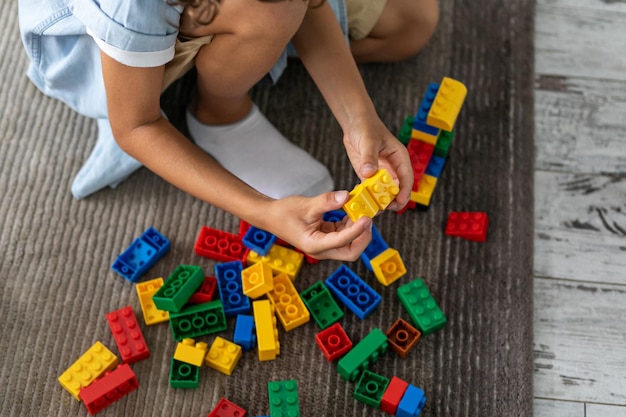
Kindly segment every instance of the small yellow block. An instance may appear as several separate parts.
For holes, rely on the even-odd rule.
[[[136,288],[141,308],[146,325],[151,325],[163,322],[169,320],[169,312],[157,309],[152,300],[153,296],[164,283],[164,281],[162,277],[136,284]]]
[[[118,358],[100,342],[98,341],[93,345],[57,379],[60,383],[76,400],[80,401],[79,393],[82,388],[87,386],[92,383],[95,379],[103,375],[104,373],[113,369],[118,365]]]
[[[274,279],[274,289],[267,294],[275,309],[276,314],[284,327],[285,331],[289,331],[303,324],[307,323],[310,319],[310,314],[292,282],[286,274],[279,274]]]
[[[378,205],[372,196],[368,192],[363,183],[361,183],[354,188],[349,194],[349,199],[343,206],[345,212],[353,222],[356,222],[359,218],[364,216],[372,218],[378,213],[379,209]]]
[[[427,143],[434,145],[436,145],[436,143],[439,137],[441,130],[439,130],[437,135],[431,135],[425,132],[414,129],[413,128],[411,138],[413,139],[420,140]]]
[[[221,337],[217,336],[214,341],[206,357],[206,365],[214,369],[227,375],[231,375],[238,362],[242,355],[242,347]]]
[[[411,192],[410,200],[422,205],[428,206],[437,183],[437,178],[426,174],[421,178],[417,192]]]
[[[195,343],[194,339],[186,338],[177,344],[176,350],[174,354],[174,359],[194,366],[201,367],[208,349],[208,345],[206,343],[202,342]]]
[[[267,256],[262,256],[253,251],[250,251],[247,257],[246,261],[248,265],[264,262],[271,267],[274,274],[285,273],[289,276],[291,280],[294,280],[300,270],[303,262],[304,256],[303,254],[291,249],[290,249],[274,244],[270,250]]]
[[[406,274],[407,271],[399,253],[396,249],[389,248],[370,260],[372,269],[378,281],[384,285],[387,286]]]
[[[427,124],[429,125],[449,132],[453,130],[454,125],[462,107],[467,94],[467,87],[458,81],[448,77],[444,77],[439,88],[427,117]]]
[[[391,175],[384,169],[380,169],[371,177],[366,179],[351,191],[349,200],[344,205],[344,210],[353,222],[356,222],[360,217],[365,216],[372,218],[381,210],[385,210],[394,199],[399,192],[399,188],[394,181]]]
[[[280,352],[280,345],[278,339],[278,330],[276,324],[276,319],[273,306],[269,300],[258,300],[253,302],[253,312],[256,329],[258,353],[260,361],[274,360]]]
[[[244,294],[253,299],[259,298],[261,296],[272,290],[273,286],[273,274],[271,266],[264,262],[259,262],[242,270],[242,286]]]

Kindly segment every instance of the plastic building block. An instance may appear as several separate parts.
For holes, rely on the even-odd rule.
[[[416,190],[422,177],[425,173],[431,159],[434,150],[434,146],[421,141],[412,140],[407,147],[414,175],[414,189]]]
[[[274,277],[274,289],[268,293],[268,297],[273,305],[276,313],[285,330],[289,331],[306,323],[310,320],[310,314],[292,282],[286,274],[282,273]]]
[[[256,329],[256,333],[258,352],[258,356],[260,361],[274,360],[280,352],[280,345],[278,339],[278,332],[276,324],[276,318],[274,314],[274,308],[269,300],[259,300],[253,302],[253,312]]]
[[[296,380],[287,380],[283,381],[274,381],[268,382],[268,392],[270,411],[270,415],[273,417],[300,417],[300,411],[298,393],[298,385]]]
[[[322,352],[328,361],[333,361],[341,357],[352,349],[353,344],[340,323],[335,323],[335,324],[316,334],[315,339]]]
[[[310,287],[300,293],[302,299],[315,321],[321,329],[324,329],[341,319],[345,315],[332,296],[325,284],[321,281],[318,281]]]
[[[362,320],[366,318],[380,303],[383,298],[377,293],[357,275],[345,265],[342,265],[325,280],[325,284],[334,295],[338,298],[355,314]]]
[[[218,402],[214,409],[211,411],[207,417],[243,417],[247,412],[242,408],[222,397]]]
[[[343,206],[344,210],[354,223],[362,216],[373,217],[381,210],[385,210],[394,199],[399,192],[399,188],[394,181],[391,175],[384,169],[379,169],[373,176],[366,179],[351,191],[349,200]]]
[[[152,298],[159,288],[163,286],[164,282],[163,278],[159,277],[145,282],[136,284],[136,289],[144,319],[146,325],[151,325],[163,322],[169,320],[169,311],[160,310],[155,306]]]
[[[344,217],[345,219],[346,213],[342,210],[337,209],[339,210],[334,210],[324,213],[322,217],[323,221],[332,222],[337,222],[342,221]]]
[[[416,203],[412,201],[409,201],[402,209],[397,212],[398,215],[400,215],[404,213],[408,210],[412,210],[416,208]]]
[[[380,408],[381,400],[386,389],[390,382],[388,378],[377,374],[368,370],[364,370],[361,375],[353,393],[354,398],[365,404],[376,408]]]
[[[169,240],[154,228],[150,227],[139,237],[135,239],[127,249],[117,257],[112,266],[113,270],[126,279],[132,282],[136,282],[143,274],[168,252],[170,248],[170,244]]]
[[[204,275],[200,266],[186,265],[179,265],[170,275],[166,280],[163,286],[157,291],[153,297],[153,301],[156,307],[161,310],[165,310],[171,312],[180,312],[191,296],[200,288],[204,281]]]
[[[227,324],[223,306],[221,300],[215,300],[210,302],[186,307],[180,313],[170,313],[170,327],[175,340],[180,341],[186,338],[194,338],[199,336],[211,334],[223,331],[227,329]]]
[[[186,338],[177,344],[177,346],[173,358],[178,361],[186,363],[197,367],[201,367],[208,350],[208,346],[206,343],[202,342],[195,343],[195,340],[190,338]]]
[[[422,176],[420,181],[418,190],[411,192],[410,200],[424,206],[428,206],[437,183],[437,178],[436,178],[426,174]]]
[[[259,262],[242,270],[241,274],[242,280],[242,286],[243,294],[253,299],[258,298],[272,290],[274,287],[272,268],[265,262]]]
[[[205,276],[202,284],[195,293],[191,296],[187,302],[188,305],[193,305],[205,303],[213,300],[214,295],[217,287],[217,278],[210,276]]]
[[[242,355],[242,347],[221,337],[217,336],[211,346],[205,359],[206,365],[226,375],[231,375],[238,362]]]
[[[448,77],[444,77],[441,83],[438,91],[427,117],[427,121],[428,125],[447,131],[452,131],[457,118],[462,107],[467,94],[467,87],[458,81]]]
[[[93,345],[58,378],[61,385],[69,392],[73,395],[75,399],[80,401],[79,395],[79,391],[90,384],[97,378],[103,375],[104,373],[113,369],[118,365],[118,358],[99,341]]]
[[[449,152],[450,147],[454,136],[454,132],[448,132],[442,130],[434,149],[434,154],[441,157],[446,158]]]
[[[250,251],[247,258],[248,265],[260,262],[265,262],[271,267],[275,274],[282,273],[286,273],[290,278],[293,281],[299,272],[303,262],[304,255],[294,250],[275,244],[270,250],[268,256],[262,256],[254,251]]]
[[[356,381],[360,374],[371,364],[377,361],[378,357],[386,352],[388,345],[387,338],[383,332],[378,328],[374,328],[357,344],[344,356],[339,360],[337,368],[340,375],[346,380],[352,382]]]
[[[424,391],[413,385],[409,384],[397,408],[395,416],[398,417],[417,417],[421,412],[426,402],[426,398],[424,395]]]
[[[404,121],[402,126],[397,136],[399,141],[406,146],[410,140],[412,135],[414,118],[413,116],[407,116]]]
[[[405,275],[407,271],[399,253],[396,249],[389,248],[372,259],[371,264],[372,269],[378,281],[383,285],[388,286],[404,275]]]
[[[236,320],[233,338],[234,343],[240,345],[244,351],[248,351],[252,349],[256,344],[256,336],[254,318],[248,315],[238,315]]]
[[[421,130],[413,129],[411,135],[411,139],[433,145],[437,143],[439,137],[442,131],[438,129],[436,134],[430,134],[425,132]]]
[[[343,207],[350,219],[355,223],[362,216],[373,218],[379,211],[379,207],[374,199],[364,187],[361,187],[362,184],[358,184],[349,194],[349,199]]]
[[[439,85],[435,83],[430,83],[414,118],[413,129],[424,132],[430,135],[437,135],[439,130],[437,127],[431,126],[427,123],[428,116],[439,89]]]
[[[403,285],[396,290],[400,301],[408,312],[411,319],[423,336],[426,336],[444,327],[446,323],[446,318],[433,298],[421,278],[419,278]]]
[[[239,260],[244,261],[248,251],[242,241],[242,237],[234,234],[215,229],[210,228],[206,226],[202,226],[194,246],[194,250],[196,254],[202,256],[221,262],[229,262]]]
[[[238,236],[243,237],[246,233],[252,226],[244,220],[240,219],[239,229],[238,232]]]
[[[402,358],[406,358],[409,352],[419,341],[421,337],[421,333],[407,322],[403,319],[399,318],[386,333],[390,347],[393,350]]]
[[[380,409],[388,414],[395,415],[397,408],[409,385],[407,382],[395,376],[391,380],[384,393],[380,405]]]
[[[120,355],[123,362],[131,364],[150,357],[150,353],[138,322],[131,306],[127,306],[116,311],[106,314],[106,318],[115,340]]]
[[[382,237],[375,225],[372,225],[372,238],[370,242],[360,257],[365,266],[370,270],[372,270],[371,263],[371,259],[372,259],[386,250],[390,247]]]
[[[448,217],[445,233],[446,235],[451,236],[460,237],[471,241],[484,242],[486,238],[489,221],[487,214],[484,212],[451,212]]]
[[[440,178],[446,161],[445,158],[439,157],[440,156],[433,155],[431,158],[425,173],[436,178]]]
[[[138,382],[136,376],[128,364],[121,364],[112,371],[105,373],[103,377],[97,379],[88,386],[80,390],[80,397],[84,403],[90,415],[93,415],[120,399],[131,392],[138,388]]]
[[[250,313],[250,299],[243,293],[242,280],[242,274],[243,266],[241,261],[234,261],[215,265],[214,268],[217,279],[220,296],[223,304],[224,312],[227,318],[233,317],[239,314]]]
[[[263,256],[266,256],[276,240],[276,236],[268,232],[258,228],[251,226],[247,231],[243,237],[242,241],[245,246]]]
[[[200,367],[195,366],[172,358],[171,363],[169,379],[170,385],[173,388],[199,388],[199,383]]]

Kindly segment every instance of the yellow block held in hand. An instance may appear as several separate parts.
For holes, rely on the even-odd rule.
[[[349,195],[350,197],[343,207],[350,219],[355,222],[361,217],[366,216],[372,218],[380,211],[385,210],[394,199],[399,192],[399,188],[394,181],[391,175],[384,169],[379,169],[372,177],[368,178],[354,188]]]

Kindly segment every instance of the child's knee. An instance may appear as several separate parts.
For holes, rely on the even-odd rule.
[[[439,18],[439,9],[437,0],[419,0],[419,2],[401,2],[405,5],[409,5],[401,12],[402,20],[400,24],[404,30],[401,30],[404,47],[404,53],[409,57],[417,54],[423,49],[434,33],[438,24]]]

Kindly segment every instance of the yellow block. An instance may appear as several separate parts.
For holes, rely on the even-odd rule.
[[[297,291],[294,285],[286,274],[279,274],[274,279],[274,289],[267,294],[275,309],[276,313],[286,332],[310,321],[310,314]]]
[[[391,175],[384,169],[380,169],[371,177],[366,179],[360,184],[355,187],[350,193],[350,197],[343,207],[350,219],[355,222],[361,217],[366,216],[372,218],[380,211],[386,209],[399,192],[399,188],[395,183]]]
[[[437,135],[431,135],[425,132],[414,129],[413,128],[411,138],[413,139],[420,140],[427,143],[434,145],[436,145],[436,143],[439,137],[441,130],[439,130]]]
[[[217,336],[214,341],[206,357],[206,365],[212,368],[227,375],[231,375],[238,362],[242,355],[242,347],[221,337]]]
[[[206,343],[202,342],[195,343],[194,339],[186,338],[177,344],[176,350],[174,354],[174,359],[194,366],[201,367],[208,349],[208,345]]]
[[[163,322],[169,320],[169,312],[157,309],[152,300],[153,296],[164,283],[163,278],[156,278],[151,280],[136,284],[136,288],[141,308],[146,325],[151,325]]]
[[[103,375],[104,373],[113,369],[118,365],[118,358],[100,342],[98,341],[90,348],[58,378],[61,385],[69,392],[73,395],[76,400],[80,401],[79,393],[82,388],[87,386],[92,383],[95,379]]]
[[[444,77],[441,83],[438,91],[427,117],[427,124],[434,127],[445,130],[449,132],[453,130],[455,122],[462,107],[467,94],[467,87],[458,81],[448,77]]]
[[[281,273],[285,273],[293,280],[295,279],[303,263],[304,255],[294,250],[275,244],[270,250],[267,256],[261,256],[256,252],[250,251],[246,260],[248,265],[264,262],[271,267],[272,271],[276,274]]]
[[[278,332],[276,324],[276,318],[274,314],[274,308],[269,300],[259,300],[253,302],[253,312],[256,329],[258,354],[260,361],[274,360],[280,352],[280,345],[278,339]]]
[[[387,286],[406,274],[407,271],[399,253],[396,249],[389,248],[370,260],[371,267],[378,281],[384,285]]]
[[[424,174],[421,179],[419,185],[417,192],[411,192],[410,200],[422,205],[428,206],[437,183],[437,178],[426,174]]]
[[[266,262],[259,262],[242,270],[242,283],[243,293],[249,297],[255,299],[263,295],[272,290],[273,286],[273,277],[272,268]]]

